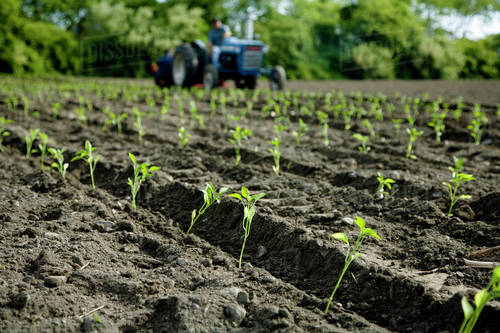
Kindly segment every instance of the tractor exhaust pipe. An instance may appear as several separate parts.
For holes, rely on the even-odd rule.
[[[248,13],[245,19],[245,33],[244,35],[245,39],[249,40],[253,40],[254,38],[254,23],[255,19],[254,15]]]

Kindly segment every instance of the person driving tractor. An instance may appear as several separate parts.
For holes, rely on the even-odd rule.
[[[218,18],[214,18],[212,21],[212,28],[209,32],[208,38],[209,42],[208,44],[209,48],[209,55],[213,65],[218,65],[218,60],[220,53],[220,46],[225,38],[230,37],[232,33],[227,25],[222,24],[221,20]]]

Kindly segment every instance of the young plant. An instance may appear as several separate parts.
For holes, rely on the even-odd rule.
[[[241,159],[240,152],[242,140],[244,140],[248,139],[248,137],[252,135],[252,132],[247,128],[242,129],[240,125],[238,125],[235,130],[232,130],[232,136],[234,136],[228,140],[234,145],[235,149],[236,156],[235,161],[235,165],[238,165]]]
[[[107,108],[102,111],[107,115],[108,118],[105,121],[102,128],[104,132],[105,131],[111,126],[116,126],[118,133],[120,137],[122,133],[122,123],[124,119],[128,117],[128,113],[121,113],[119,116]]]
[[[304,133],[308,131],[308,126],[307,124],[303,122],[302,118],[299,118],[299,124],[298,131],[294,131],[292,132],[293,136],[295,136],[297,144],[300,144],[301,138],[306,134]]]
[[[78,151],[76,156],[70,161],[72,162],[78,160],[83,159],[88,163],[91,179],[92,188],[95,190],[94,173],[97,164],[101,157],[102,156],[96,155],[98,156],[94,156],[93,153],[96,149],[97,148],[93,147],[90,141],[86,140],[85,143],[85,149]]]
[[[193,227],[196,222],[212,204],[216,202],[219,203],[220,201],[220,196],[225,193],[228,189],[223,187],[217,192],[211,182],[207,183],[205,189],[202,191],[204,195],[204,203],[197,212],[196,208],[192,213],[191,223],[185,235],[187,236]]]
[[[455,120],[458,121],[460,118],[462,114],[463,107],[465,106],[463,103],[463,99],[461,96],[457,99],[457,103],[456,108],[453,112]]]
[[[462,173],[463,168],[464,158],[457,159],[459,158],[454,157],[455,167],[448,167],[452,174],[452,178],[447,182],[443,182],[443,186],[444,185],[448,188],[450,195],[450,206],[448,212],[448,216],[452,216],[452,210],[455,204],[460,200],[467,200],[471,199],[471,195],[461,195],[457,197],[457,190],[461,184],[469,181],[473,181],[476,179],[470,174]]]
[[[74,111],[77,116],[77,121],[81,123],[82,125],[86,127],[87,125],[87,120],[86,111],[85,107],[81,106],[81,107],[77,109]]]
[[[379,171],[377,178],[377,179],[379,183],[377,190],[377,192],[380,196],[382,199],[384,196],[385,195],[389,195],[389,192],[385,190],[386,186],[388,190],[392,190],[391,189],[392,184],[396,182],[392,179],[390,178],[384,178],[384,177]]]
[[[52,115],[53,119],[57,119],[59,112],[62,108],[61,104],[56,102],[52,104]]]
[[[370,228],[365,228],[366,224],[363,218],[357,216],[355,219],[355,222],[361,230],[356,240],[354,245],[351,245],[347,236],[345,233],[335,233],[331,236],[338,240],[345,242],[348,246],[347,252],[345,258],[345,263],[341,273],[334,289],[328,301],[326,308],[323,312],[328,313],[329,309],[334,298],[334,296],[343,278],[343,277],[351,263],[363,254],[357,251],[366,236],[370,236],[380,240],[380,236],[376,232],[376,231]]]
[[[63,149],[48,148],[49,153],[51,154],[56,161],[51,164],[51,167],[56,168],[59,172],[63,179],[65,179],[66,172],[69,165],[68,163],[64,163],[64,158],[63,154],[65,151],[64,147]]]
[[[324,145],[327,146],[329,145],[328,132],[329,127],[328,122],[328,116],[325,112],[319,111],[317,111],[317,116],[320,123],[322,127],[322,133],[324,138],[323,141]]]
[[[242,187],[240,193],[242,194],[236,193],[230,194],[229,196],[240,200],[244,206],[244,214],[243,218],[242,225],[244,232],[244,237],[239,259],[239,263],[238,267],[241,268],[242,259],[246,242],[250,234],[251,226],[255,213],[255,205],[258,200],[265,196],[265,193],[262,193],[251,195],[246,187]]]
[[[269,150],[273,155],[275,165],[273,166],[273,170],[277,176],[279,176],[280,168],[280,153],[279,146],[281,142],[281,138],[276,137],[272,140],[268,142],[273,146],[272,150],[271,147]]]
[[[391,119],[392,122],[396,131],[396,136],[398,136],[400,135],[400,131],[401,125],[403,121],[403,119],[396,119],[395,118]]]
[[[40,129],[36,128],[38,129],[30,129],[30,135],[26,135],[25,137],[26,145],[26,158],[28,159],[31,157],[32,153],[36,151],[32,149],[34,141],[36,141],[37,138],[40,131]]]
[[[464,319],[462,324],[459,330],[459,333],[472,333],[474,327],[483,309],[489,301],[496,298],[500,298],[500,266],[496,266],[493,271],[492,277],[487,287],[478,292],[474,297],[475,308],[471,305],[465,296],[463,296],[461,301],[462,309],[464,313]]]
[[[448,112],[444,111],[440,113],[438,112],[434,112],[432,117],[432,121],[428,122],[428,126],[434,129],[435,133],[436,140],[439,144],[441,141],[441,137],[444,132],[445,128],[444,120],[445,120],[447,113]]]
[[[39,150],[41,154],[41,169],[44,170],[45,170],[45,166],[44,162],[47,150],[48,141],[48,137],[45,133],[41,132],[39,134],[40,141],[38,145]]]
[[[142,141],[142,137],[146,134],[142,125],[142,119],[146,114],[146,112],[142,112],[138,110],[135,106],[133,109],[133,114],[135,117],[134,126],[138,132],[138,139],[140,143]]]
[[[417,159],[416,155],[412,154],[413,145],[420,135],[421,136],[423,133],[423,131],[419,131],[415,128],[411,127],[413,128],[407,128],[407,133],[408,133],[410,137],[410,141],[408,145],[406,155],[406,159],[410,158],[413,159]]]
[[[3,138],[10,135],[10,132],[5,129],[5,126],[13,122],[11,119],[6,119],[4,116],[0,117],[0,151],[1,153],[4,149],[3,144],[2,146],[3,140]]]
[[[179,146],[182,148],[188,143],[191,136],[184,127],[180,127],[178,131],[179,142]]]
[[[128,154],[132,162],[134,171],[134,175],[133,180],[129,177],[127,184],[131,187],[132,203],[132,207],[135,212],[136,210],[136,196],[142,184],[148,177],[152,176],[154,172],[160,169],[159,167],[155,166],[151,166],[151,164],[145,162],[137,165],[136,157],[131,153]]]
[[[482,137],[483,130],[484,125],[488,123],[488,119],[484,113],[482,112],[479,104],[475,104],[473,114],[473,118],[472,123],[466,128],[471,131],[470,135],[474,138],[476,145],[479,145],[481,141]]]
[[[363,119],[362,123],[363,127],[364,127],[369,131],[371,139],[376,137],[376,132],[372,123],[369,119]]]
[[[358,147],[359,152],[368,153],[371,149],[372,148],[366,145],[370,142],[370,138],[369,136],[365,136],[359,133],[355,133],[354,135],[353,133],[353,137],[360,142],[361,146]]]

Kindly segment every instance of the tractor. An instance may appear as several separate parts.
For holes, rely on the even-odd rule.
[[[183,43],[176,48],[173,57],[173,61],[170,72],[165,70],[164,77],[155,77],[156,83],[161,86],[173,85],[187,88],[201,84],[208,90],[218,87],[226,80],[234,80],[237,88],[255,89],[260,75],[269,76],[270,88],[274,90],[283,90],[286,79],[285,70],[280,66],[275,66],[271,68],[262,68],[263,55],[269,48],[261,41],[254,39],[253,30],[253,23],[252,19],[247,19],[246,24],[245,38],[241,39],[233,37],[226,37],[220,47],[219,65],[215,65],[210,62],[205,43],[199,40],[189,43]]]

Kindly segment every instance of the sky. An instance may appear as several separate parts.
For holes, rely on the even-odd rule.
[[[500,34],[500,13],[497,13],[489,18],[486,18],[482,16],[473,16],[465,18],[454,16],[442,16],[439,21],[441,26],[447,30],[454,32],[455,36],[459,38],[464,37],[475,40],[483,38],[490,34]]]

